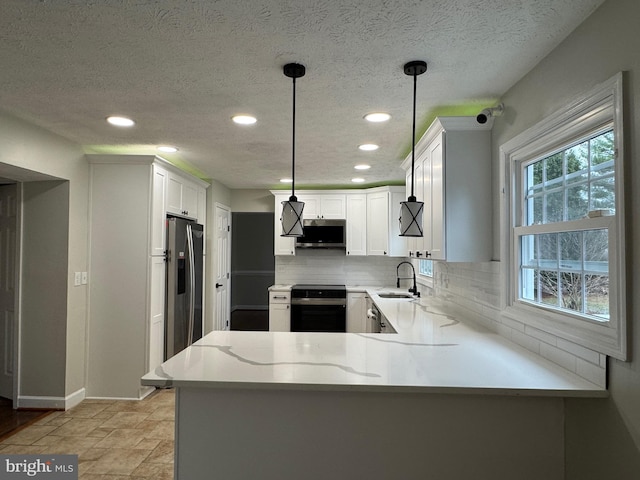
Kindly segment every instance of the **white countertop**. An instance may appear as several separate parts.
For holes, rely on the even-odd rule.
[[[478,393],[482,394],[586,397],[604,397],[607,391],[482,327],[445,313],[432,298],[410,299],[383,299],[377,293],[396,289],[366,288],[369,295],[398,333],[394,334],[319,333],[220,331],[211,333],[143,377],[142,384],[161,387],[256,388],[320,390],[342,390],[441,393]]]

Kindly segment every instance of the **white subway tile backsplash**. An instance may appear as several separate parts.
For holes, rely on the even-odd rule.
[[[580,376],[590,381],[595,384],[606,388],[606,369],[592,363],[584,360],[580,358],[577,358],[576,365],[577,368],[576,373]]]
[[[557,342],[558,338],[556,336],[527,325],[525,328],[525,333],[546,343],[555,346]]]
[[[577,358],[570,353],[545,343],[540,343],[540,355],[570,371],[577,373]]]
[[[540,341],[534,338],[519,331],[513,331],[512,333],[511,340],[520,345],[528,350],[540,355]]]
[[[595,365],[599,366],[600,360],[600,355],[599,353],[563,339],[559,338],[557,340],[557,347],[574,355]]]
[[[491,330],[567,369],[599,385],[603,385],[606,380],[606,356],[567,341],[556,336],[525,324],[517,319],[502,314],[503,296],[502,272],[500,262],[466,263],[452,263],[436,262],[434,266],[434,295],[462,309],[468,314],[478,313],[474,320]]]

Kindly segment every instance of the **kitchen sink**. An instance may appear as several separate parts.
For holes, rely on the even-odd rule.
[[[381,293],[377,295],[381,298],[414,298],[413,295],[406,293]]]

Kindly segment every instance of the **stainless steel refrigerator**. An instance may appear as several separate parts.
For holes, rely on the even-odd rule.
[[[204,237],[203,226],[187,219],[168,216],[167,221],[167,269],[165,317],[165,343],[164,360],[170,358],[203,336],[202,304],[203,290],[203,245]]]

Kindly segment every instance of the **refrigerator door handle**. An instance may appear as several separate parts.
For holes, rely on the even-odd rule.
[[[195,262],[192,225],[187,224],[187,244],[189,268],[189,290],[188,303],[189,301],[188,310],[188,331],[187,346],[190,346],[193,342],[193,338],[195,319]]]

